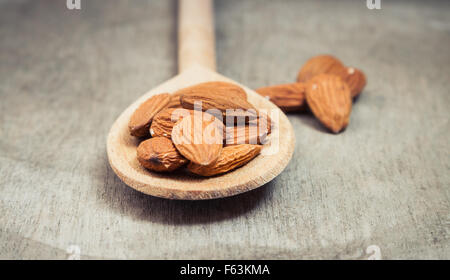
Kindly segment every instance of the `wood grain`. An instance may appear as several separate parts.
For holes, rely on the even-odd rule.
[[[0,69],[0,258],[26,259],[33,258],[67,258],[69,245],[79,245],[81,258],[191,258],[198,259],[297,258],[366,259],[373,255],[365,250],[371,245],[378,245],[383,259],[450,259],[450,163],[449,80],[450,64],[449,1],[382,1],[382,10],[367,10],[364,1],[215,1],[218,72],[252,88],[293,82],[300,66],[311,56],[322,53],[333,53],[347,65],[362,68],[369,82],[354,106],[349,126],[341,135],[328,134],[315,119],[307,114],[289,115],[297,140],[293,159],[283,173],[270,183],[254,191],[221,200],[201,201],[170,201],[141,194],[123,184],[110,168],[106,155],[105,137],[111,125],[125,107],[149,89],[177,74],[176,1],[113,1],[82,1],[81,11],[66,10],[65,1],[11,1],[0,3],[0,37]]]
[[[200,65],[215,72],[216,68],[215,43],[213,8],[213,0],[179,0],[178,13],[178,68],[180,73],[194,65]]]

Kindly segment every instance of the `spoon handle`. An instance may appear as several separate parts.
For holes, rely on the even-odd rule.
[[[213,11],[213,5],[212,0],[179,0],[178,13],[178,67],[179,73],[196,64],[198,64],[214,71],[216,70],[215,45]]]

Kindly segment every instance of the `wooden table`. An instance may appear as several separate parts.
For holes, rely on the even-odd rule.
[[[333,53],[347,64],[362,68],[368,76],[368,86],[353,108],[350,125],[345,132],[335,135],[326,132],[311,115],[291,114],[289,118],[296,131],[296,149],[292,160],[284,172],[270,183],[255,191],[226,199],[207,201],[171,201],[147,196],[130,189],[117,178],[108,165],[105,148],[107,132],[119,113],[140,95],[176,74],[176,1],[81,1],[81,10],[67,10],[64,1],[7,1],[0,2],[0,222],[0,258],[26,259],[33,258],[92,258],[133,258],[265,259],[316,258],[347,259],[450,258],[450,155],[449,150],[450,128],[449,116],[450,104],[450,3],[446,1],[382,1],[382,10],[368,10],[364,1],[215,1],[218,71],[253,88],[272,84],[292,82],[300,66],[311,56],[322,53]]]

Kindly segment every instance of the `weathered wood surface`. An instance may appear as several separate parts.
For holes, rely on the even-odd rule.
[[[174,75],[176,71],[176,5],[174,1],[82,1],[82,10],[66,10],[65,1],[11,1],[0,1],[0,181],[0,258],[67,258],[69,245],[79,246],[82,258],[332,258],[343,259],[377,257],[386,258],[450,258],[450,156],[449,149],[450,127],[449,117],[450,101],[450,18],[448,1],[382,1],[382,10],[367,10],[364,1],[215,1],[218,72],[251,87],[294,81],[299,66],[309,57],[319,53],[334,53],[346,63],[364,69],[370,82],[354,107],[350,125],[344,133],[337,135],[326,133],[313,117],[306,115],[290,115],[297,139],[294,158],[283,173],[264,187],[236,197],[207,201],[172,201],[146,196],[124,185],[114,174],[108,164],[105,148],[107,132],[119,113],[144,92]],[[365,253],[370,244],[378,246],[380,253]]]

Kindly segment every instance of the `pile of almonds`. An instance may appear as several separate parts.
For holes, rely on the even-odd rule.
[[[296,83],[278,85],[260,88],[255,91],[268,98],[281,109],[285,112],[297,112],[306,111],[308,107],[315,116],[326,128],[335,133],[342,131],[348,125],[351,112],[353,99],[361,93],[366,84],[366,78],[364,74],[361,70],[351,67],[347,67],[338,59],[330,55],[319,55],[308,60],[299,71]]]
[[[212,176],[230,171],[246,164],[259,154],[268,134],[270,134],[272,125],[269,117],[255,108],[247,100],[246,92],[239,86],[224,82],[207,82],[181,89],[171,94],[163,93],[153,96],[141,104],[132,115],[129,121],[129,128],[130,134],[142,140],[137,149],[137,159],[143,167],[156,172],[171,172],[185,166],[189,172],[203,176]]]
[[[132,115],[129,121],[130,134],[142,140],[137,149],[137,159],[143,167],[156,172],[171,172],[185,166],[189,172],[203,176],[212,176],[230,171],[246,164],[259,154],[271,131],[272,124],[268,115],[258,111],[247,100],[246,92],[239,86],[225,82],[206,82],[181,89],[173,93],[163,93],[153,96],[141,104]],[[361,93],[366,84],[366,78],[362,71],[351,67],[347,67],[338,59],[329,55],[322,55],[310,58],[299,71],[296,83],[277,85],[256,89],[259,94],[268,98],[284,112],[300,112],[310,110],[323,125],[334,133],[340,132],[348,125],[351,112],[353,99]]]

